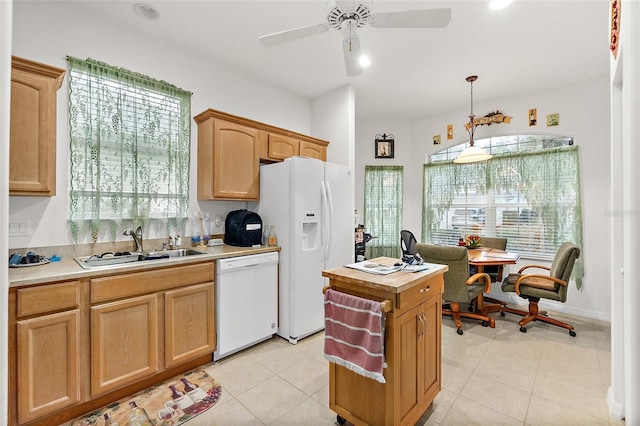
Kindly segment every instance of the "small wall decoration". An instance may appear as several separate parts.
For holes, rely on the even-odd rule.
[[[610,15],[611,19],[610,32],[611,30],[610,39],[610,48],[613,58],[617,60],[617,55],[619,42],[620,22],[620,17],[621,9],[620,0],[611,0],[611,8]]]
[[[528,116],[529,126],[533,126],[537,125],[537,110],[538,109],[534,108],[529,110]]]
[[[560,125],[559,124],[559,113],[553,113],[555,114],[551,114],[547,115],[547,121],[546,119],[547,125],[547,127],[556,126]]]
[[[474,128],[480,125],[490,125],[494,123],[510,123],[512,116],[507,116],[497,110],[495,112],[491,112],[483,117],[474,117],[473,120],[465,124],[464,128],[468,131],[473,127]]]
[[[448,125],[447,126],[447,140],[452,140],[453,138],[453,126],[454,125],[450,124]]]
[[[436,145],[437,145],[441,143],[441,135],[434,135],[433,138],[433,144]]]
[[[394,158],[394,136],[385,134],[379,135],[379,134],[375,136],[375,158]]]

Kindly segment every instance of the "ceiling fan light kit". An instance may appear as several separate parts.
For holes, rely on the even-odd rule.
[[[447,8],[439,9],[429,9],[380,13],[372,13],[371,3],[367,1],[347,1],[333,0],[328,2],[326,12],[325,22],[309,26],[301,27],[261,36],[259,39],[263,46],[270,47],[319,34],[326,32],[330,29],[344,31],[343,48],[344,60],[347,75],[351,77],[362,73],[363,67],[359,62],[361,57],[360,40],[356,32],[358,28],[368,25],[374,28],[442,28],[447,26],[451,20],[451,9]]]

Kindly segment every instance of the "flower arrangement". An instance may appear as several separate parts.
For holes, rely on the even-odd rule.
[[[480,237],[477,235],[467,235],[465,240],[467,248],[476,248],[480,246]]]

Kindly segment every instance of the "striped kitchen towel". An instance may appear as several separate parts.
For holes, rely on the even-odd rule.
[[[383,369],[386,365],[384,357],[384,325],[385,319],[379,302],[328,289],[325,293],[324,305],[325,321],[324,357],[329,361],[342,366],[358,374],[375,380],[381,383],[386,383],[383,373]]]

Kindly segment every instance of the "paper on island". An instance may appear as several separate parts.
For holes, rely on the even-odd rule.
[[[385,275],[393,273],[398,271],[402,269],[402,266],[390,266],[382,265],[375,263],[367,261],[360,262],[344,265],[347,267],[374,274]]]

